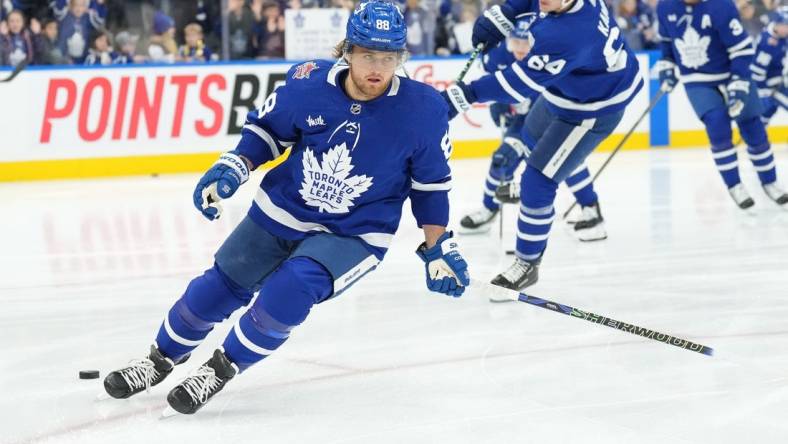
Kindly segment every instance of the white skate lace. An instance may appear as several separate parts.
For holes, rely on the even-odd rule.
[[[530,265],[527,262],[517,259],[510,267],[501,274],[508,282],[514,283],[518,281],[527,271]]]
[[[205,364],[194,371],[194,373],[185,379],[182,385],[186,391],[195,403],[202,404],[206,402],[210,394],[221,384],[222,380],[216,376],[214,369]]]
[[[155,365],[151,360],[146,358],[147,359],[138,359],[130,361],[128,368],[121,370],[120,374],[124,380],[131,388],[136,389],[140,388],[144,386],[147,392],[149,391],[152,381],[159,376],[159,372],[155,369]]]

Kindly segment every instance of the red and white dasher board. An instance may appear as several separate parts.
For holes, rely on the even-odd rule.
[[[4,135],[0,143],[0,162],[214,152],[232,149],[236,143],[247,111],[261,105],[266,96],[283,80],[291,63],[249,63],[227,64],[46,69],[28,68],[10,83],[0,84],[0,119]],[[441,89],[452,82],[466,62],[463,58],[410,60],[405,66],[411,77]],[[452,121],[451,134],[454,141],[488,140],[499,136],[499,130],[490,119],[486,105],[476,105],[472,110]],[[702,130],[701,123],[694,115],[681,88],[670,96],[670,122],[672,130]],[[649,99],[647,86],[633,102],[616,132],[625,133],[647,106]],[[782,111],[771,123],[778,126],[788,126],[788,115]],[[646,55],[639,55],[644,79],[649,79]],[[479,76],[481,72],[477,61],[465,80]],[[648,118],[638,128],[639,133],[648,132]]]

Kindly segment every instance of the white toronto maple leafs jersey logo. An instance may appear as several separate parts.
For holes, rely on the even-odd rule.
[[[365,175],[351,176],[350,172],[354,167],[350,153],[344,141],[341,145],[336,145],[323,154],[320,162],[310,148],[305,149],[302,161],[304,177],[300,193],[307,205],[317,207],[320,212],[324,212],[337,214],[348,213],[355,200],[368,190],[373,182],[373,178]]]
[[[680,56],[681,64],[688,68],[693,69],[701,67],[709,61],[708,52],[708,48],[711,40],[709,36],[703,36],[702,38],[698,32],[688,25],[683,37],[675,40],[675,44]]]

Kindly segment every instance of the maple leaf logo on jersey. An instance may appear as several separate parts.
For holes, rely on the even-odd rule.
[[[688,26],[682,38],[674,40],[676,47],[680,55],[681,62],[686,68],[694,69],[706,64],[709,60],[707,51],[711,40],[709,36],[701,37],[699,33],[690,26]]]
[[[300,193],[307,205],[317,207],[322,212],[337,214],[348,213],[355,200],[370,188],[374,179],[365,175],[355,176],[350,176],[350,171],[355,168],[345,142],[340,145],[336,145],[322,155],[322,161],[318,161],[313,151],[307,147],[302,158],[304,177]]]
[[[311,72],[318,69],[317,63],[310,61],[302,64],[297,67],[292,77],[292,78],[297,80],[300,79],[309,78]]]

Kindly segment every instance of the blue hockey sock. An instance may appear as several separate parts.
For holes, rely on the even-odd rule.
[[[751,161],[758,175],[760,182],[764,185],[772,183],[777,180],[776,167],[774,158],[769,142],[759,146],[748,146],[748,153]]]
[[[566,185],[574,195],[578,203],[584,207],[590,206],[597,202],[598,198],[597,194],[595,192],[591,175],[586,165],[583,164],[565,180]]]
[[[737,122],[741,133],[742,138],[748,145],[748,154],[762,184],[768,184],[776,181],[776,169],[774,159],[763,122],[762,122],[758,116],[744,121]]]
[[[288,339],[291,330],[305,320],[313,305],[327,299],[333,293],[333,279],[329,273],[322,265],[307,257],[295,257],[282,263],[278,269],[268,277],[261,287],[259,296],[253,305],[239,320],[225,339],[223,346],[226,356],[243,371],[272,353]]]
[[[727,188],[730,188],[740,183],[740,179],[737,154],[736,150],[732,143],[728,143],[721,146],[712,145],[711,149],[713,158],[719,172]]]
[[[518,226],[516,253],[519,258],[528,261],[538,260],[542,255],[546,247],[550,229],[555,216],[553,204],[556,194],[557,184],[538,170],[529,165],[524,172],[521,183],[521,202]]]
[[[499,208],[500,204],[494,197],[496,189],[501,185],[512,181],[514,173],[523,158],[525,149],[523,143],[514,138],[510,137],[506,137],[498,149],[494,152],[486,180],[483,201],[484,206],[491,211],[495,211]]]
[[[183,295],[173,306],[169,311],[159,329],[156,339],[157,348],[166,356],[177,362],[199,345],[213,328],[213,325],[226,319],[236,310],[250,301],[252,294],[231,282],[215,264],[202,275],[192,280]]]
[[[740,183],[737,154],[732,142],[732,133],[730,120],[726,108],[716,108],[703,115],[702,120],[706,128],[706,131],[711,143],[712,155],[716,166],[726,186],[730,188]]]

